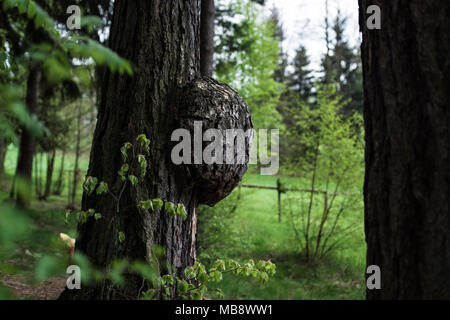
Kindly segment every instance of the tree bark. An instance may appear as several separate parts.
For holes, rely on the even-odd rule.
[[[189,167],[177,166],[171,161],[172,142],[171,137],[173,130],[185,126],[191,126],[195,119],[202,119],[204,123],[221,128],[227,123],[233,128],[247,129],[252,127],[248,107],[234,90],[211,79],[200,79],[200,9],[198,0],[136,1],[116,0],[114,4],[114,15],[111,28],[110,45],[112,50],[133,63],[136,68],[133,77],[106,72],[101,92],[97,122],[92,145],[88,174],[108,183],[109,189],[114,194],[121,194],[119,206],[110,195],[83,195],[83,210],[94,209],[102,214],[102,220],[89,219],[83,224],[79,224],[76,250],[86,255],[95,266],[105,270],[117,259],[159,261],[159,274],[175,273],[183,279],[183,270],[194,263],[196,256],[197,204],[202,203],[213,204],[223,198],[236,186],[246,169],[247,164],[234,165],[213,171],[214,166],[202,165]],[[136,143],[136,137],[144,133],[150,140],[149,169],[146,176],[134,187],[122,182],[117,173],[122,164],[120,149],[125,142]],[[64,290],[61,299],[137,299],[140,293],[151,285],[143,282],[142,278],[136,275],[126,275],[126,286],[118,288],[108,281],[84,287],[80,290]],[[155,199],[185,204],[188,219],[184,220],[178,215],[171,217],[163,211],[151,213],[137,208],[138,200]],[[205,183],[199,185],[198,181],[210,182],[211,190],[205,190]],[[239,149],[235,152],[246,152],[248,164],[249,151],[248,144],[245,150]],[[130,163],[130,172],[141,169]],[[164,250],[164,258],[157,254],[161,246]],[[125,240],[119,241],[119,232],[124,232]],[[182,105],[188,101],[198,105]]]
[[[215,7],[214,0],[201,0],[201,17],[200,40],[200,73],[204,76],[212,77],[213,71],[214,42],[214,33],[215,11]]]
[[[43,195],[43,199],[46,200],[51,193],[52,180],[53,176],[54,165],[55,159],[56,151],[57,150],[53,149],[50,154],[47,154],[47,170],[46,181],[45,190]]]
[[[0,138],[0,182],[5,176],[5,168],[4,163],[6,158],[7,150],[9,144],[7,139],[5,138]]]
[[[60,168],[58,176],[53,193],[56,195],[61,195],[62,191],[64,170],[65,152],[65,150],[62,151],[61,159]]]
[[[88,219],[86,223],[79,224],[76,250],[85,254],[96,267],[107,268],[116,259],[125,258],[129,260],[154,260],[156,248],[163,247],[165,253],[160,264],[160,273],[176,272],[181,278],[184,268],[194,263],[197,255],[196,250],[197,206],[201,199],[196,196],[198,192],[195,179],[184,175],[182,167],[177,171],[171,161],[171,132],[180,125],[174,122],[186,85],[200,76],[200,9],[198,0],[136,1],[117,0],[114,4],[114,15],[111,28],[110,45],[113,50],[136,66],[133,77],[106,71],[101,91],[97,122],[92,145],[88,174],[108,183],[110,192],[118,194],[124,186],[117,173],[122,164],[119,148],[126,142],[135,143],[137,135],[144,133],[150,140],[149,173],[135,187],[125,184],[118,210],[111,196],[94,194],[90,196],[84,194],[82,208],[86,210],[92,208],[102,213],[102,220]],[[136,299],[142,290],[148,288],[139,276],[127,275],[126,287],[118,288],[107,281],[77,290],[64,290],[61,299]],[[137,208],[137,201],[154,198],[184,204],[188,213],[186,221],[178,215],[171,217],[163,212],[148,214]],[[119,231],[125,233],[125,240],[121,243],[118,238]],[[231,102],[234,93],[229,90],[224,93]],[[204,87],[214,86],[216,82],[206,82]],[[209,202],[211,193],[203,192]]]
[[[450,293],[450,133],[450,110],[448,105],[450,100],[450,25],[447,20],[450,13],[450,2],[429,0],[379,1],[360,0],[360,24],[363,35],[362,52],[365,102],[364,109],[366,140],[366,173],[364,189],[365,213],[365,227],[367,246],[367,265],[377,265],[381,268],[382,290],[367,290],[367,299],[450,299]],[[382,17],[381,30],[368,30],[366,22],[370,15],[366,14],[368,6],[374,4],[380,6]]]
[[[35,148],[35,140],[28,128],[22,127],[22,131],[20,139],[18,161],[16,170],[15,185],[15,195],[18,206],[27,206],[31,200],[30,197],[32,189],[32,177],[33,159]],[[29,67],[29,71],[27,80],[26,103],[30,115],[36,115],[38,108],[38,95],[41,76],[41,69],[40,65],[36,63],[32,63]]]
[[[75,208],[75,201],[77,190],[77,186],[79,179],[79,158],[80,154],[81,134],[81,120],[82,116],[81,111],[81,107],[79,104],[77,107],[77,134],[75,152],[75,160],[73,174],[72,187],[72,191],[70,205],[71,208]]]

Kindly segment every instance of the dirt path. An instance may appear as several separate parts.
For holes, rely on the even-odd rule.
[[[3,285],[13,293],[17,298],[22,299],[47,300],[53,300],[57,298],[64,289],[66,283],[64,278],[51,278],[45,281],[41,284],[37,286],[33,286],[25,283],[19,278],[14,276],[8,275],[3,275],[2,280]]]

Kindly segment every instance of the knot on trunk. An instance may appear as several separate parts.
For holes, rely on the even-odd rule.
[[[234,89],[205,76],[187,84],[183,89],[179,97],[177,114],[175,118],[175,127],[181,129],[180,133],[175,141],[181,141],[180,137],[189,136],[190,142],[182,141],[185,147],[181,153],[184,161],[179,165],[182,170],[183,178],[192,182],[196,191],[198,203],[212,206],[230,194],[233,189],[237,186],[248,167],[253,136],[253,127],[248,106]],[[177,153],[182,148],[172,149],[172,155]]]

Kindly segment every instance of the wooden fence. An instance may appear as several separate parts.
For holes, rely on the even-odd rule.
[[[287,188],[283,187],[279,178],[278,177],[276,186],[268,186],[252,184],[241,184],[241,187],[248,188],[264,189],[275,190],[277,191],[278,201],[278,219],[280,223],[282,220],[282,214],[281,195],[282,193],[295,191],[298,192],[314,193],[323,194],[324,198],[324,210],[327,210],[328,206],[328,197],[329,193],[324,190],[319,190],[303,188]]]

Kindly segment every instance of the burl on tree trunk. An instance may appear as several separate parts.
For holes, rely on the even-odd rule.
[[[97,124],[94,134],[88,174],[108,183],[110,191],[118,195],[123,184],[117,173],[122,164],[120,149],[125,142],[135,143],[136,137],[143,132],[150,140],[149,171],[143,181],[132,187],[129,183],[125,185],[118,211],[112,198],[107,195],[83,195],[82,210],[93,208],[102,214],[102,220],[88,219],[86,223],[79,224],[76,250],[86,255],[94,265],[107,270],[114,260],[125,258],[131,261],[153,259],[156,255],[155,250],[159,247],[164,248],[164,258],[160,265],[159,273],[177,272],[180,276],[185,267],[192,265],[196,258],[197,207],[200,203],[213,204],[225,197],[238,183],[247,167],[247,162],[242,165],[207,165],[177,166],[171,162],[171,135],[174,129],[186,128],[193,134],[193,120],[201,120],[205,128],[248,129],[252,127],[248,108],[236,92],[228,86],[200,76],[199,67],[199,9],[197,0],[139,1],[116,0],[114,4],[114,14],[111,28],[110,47],[135,65],[134,77],[106,72],[101,92]],[[127,275],[125,287],[118,288],[108,281],[89,286],[82,286],[81,290],[64,290],[61,299],[137,299],[140,292],[148,287],[138,275]],[[178,215],[170,217],[163,212],[148,213],[137,208],[137,201],[154,198],[184,204],[188,213],[186,221]],[[118,232],[125,233],[125,241],[119,241]],[[248,138],[244,151],[249,154],[250,142]]]
[[[367,265],[378,265],[381,269],[381,290],[367,290],[368,299],[450,299],[450,73],[450,26],[448,19],[450,8],[450,1],[420,0],[396,1],[382,0],[372,1],[360,0],[360,24],[363,35],[362,52],[365,102],[364,111],[366,138],[366,174],[364,190],[365,202],[365,224],[367,247]],[[381,30],[370,30],[365,26],[368,19],[367,8],[374,4],[381,7]]]

